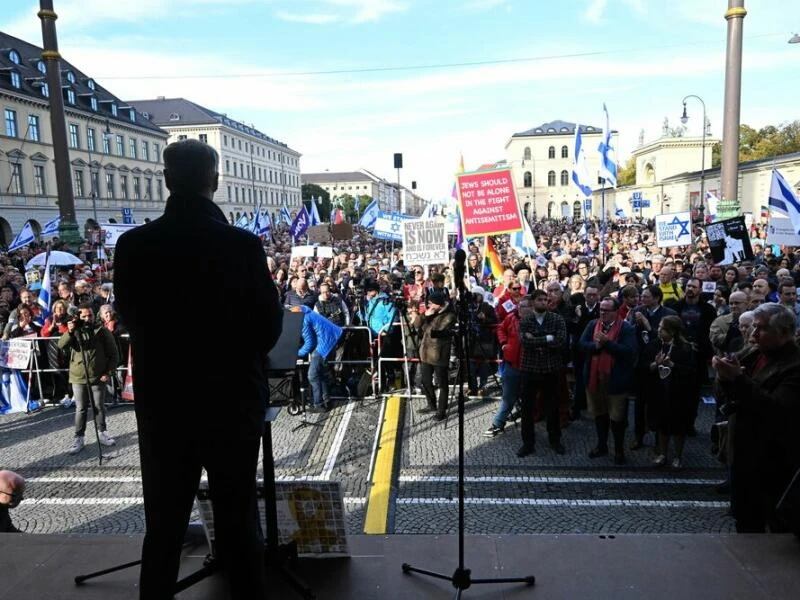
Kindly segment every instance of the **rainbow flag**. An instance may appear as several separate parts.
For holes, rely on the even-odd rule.
[[[483,273],[485,278],[490,276],[497,280],[503,279],[502,278],[504,270],[502,263],[491,239],[487,236],[486,240],[484,262],[484,266]]]

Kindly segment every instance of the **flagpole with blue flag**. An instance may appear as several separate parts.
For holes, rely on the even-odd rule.
[[[7,252],[11,252],[18,249],[26,246],[30,244],[36,239],[30,221],[26,221],[22,229],[8,247]]]
[[[61,221],[61,217],[60,215],[47,222],[43,227],[41,233],[42,236],[54,235],[58,235],[58,229]]]
[[[617,170],[615,150],[612,144],[612,132],[610,127],[608,111],[605,103],[603,103],[604,121],[604,127],[603,138],[598,148],[601,155],[600,170],[600,176],[602,180],[601,196],[602,214],[601,239],[601,250],[603,263],[605,262],[606,248],[605,249],[606,226],[605,189],[606,183],[610,184],[612,188],[616,188],[617,182]]]
[[[773,169],[770,189],[768,199],[768,203],[769,209],[790,218],[793,229],[796,234],[800,234],[800,201],[791,186],[777,169]]]
[[[50,260],[50,253],[49,242],[47,252],[45,263],[45,270],[43,279],[37,300],[37,304],[41,307],[41,313],[40,317],[41,321],[40,325],[44,326],[44,321],[51,316],[51,312],[50,308],[51,304],[51,285]]]

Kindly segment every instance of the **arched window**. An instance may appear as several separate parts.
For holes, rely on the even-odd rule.
[[[570,211],[568,202],[564,201],[562,201],[561,206],[561,217],[565,218],[570,216]]]
[[[581,202],[576,200],[573,204],[573,218],[574,220],[578,220],[582,218],[582,211]]]
[[[525,147],[523,156],[523,160],[531,160],[531,151],[530,147]]]
[[[548,174],[548,186],[553,188],[556,184],[556,176],[555,171],[549,171]]]
[[[555,157],[555,148],[554,146],[550,146],[548,150],[548,158],[550,159],[554,159]]]
[[[561,186],[567,186],[569,183],[569,174],[567,170],[562,170],[560,176],[560,182]]]
[[[530,171],[526,171],[524,174],[524,187],[531,187],[532,185],[532,175]]]
[[[19,65],[21,61],[19,53],[15,50],[11,49],[9,53],[9,60],[14,63],[18,65]]]
[[[568,158],[569,153],[568,151],[568,147],[567,145],[563,145],[561,149],[561,158]]]
[[[548,218],[550,219],[554,218],[555,204],[556,203],[552,201],[548,203]]]

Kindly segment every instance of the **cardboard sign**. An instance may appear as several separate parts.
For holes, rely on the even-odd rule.
[[[306,232],[308,237],[309,244],[327,243],[330,242],[331,238],[329,227],[328,225],[316,225],[308,228]]]
[[[691,216],[689,211],[684,212],[661,214],[656,216],[656,230],[657,246],[661,248],[690,245],[692,243],[691,222]]]
[[[27,285],[31,285],[35,283],[39,283],[41,281],[39,272],[36,268],[25,272],[25,279]]]
[[[474,237],[514,232],[522,230],[522,219],[514,189],[513,180],[509,169],[496,170],[465,174],[457,176],[457,185],[463,233],[464,237]]]
[[[445,222],[438,220],[423,220],[408,220],[403,223],[403,235],[402,240],[403,248],[404,264],[422,265],[447,264],[449,260],[448,240]]]
[[[754,255],[744,217],[735,217],[707,225],[705,229],[714,262],[719,265],[731,264],[745,260],[754,260]]]
[[[0,367],[11,369],[17,369],[22,370],[28,368],[33,348],[33,342],[22,338],[18,338],[0,342]]]
[[[309,245],[305,245],[303,246],[296,246],[292,247],[291,254],[291,258],[300,257],[314,257],[314,247]]]
[[[348,240],[353,238],[353,225],[349,223],[342,223],[340,224],[332,224],[330,227],[331,235],[334,240]]]

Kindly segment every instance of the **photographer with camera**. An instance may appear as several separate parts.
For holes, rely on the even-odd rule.
[[[453,327],[456,321],[456,316],[451,307],[446,294],[440,290],[435,290],[428,293],[427,308],[423,315],[418,313],[412,326],[421,333],[419,348],[422,384],[428,405],[419,413],[435,413],[433,418],[438,421],[444,420],[446,416],[449,390],[448,381],[448,371]],[[438,404],[433,381],[435,371],[438,383]]]
[[[70,348],[69,381],[72,385],[76,407],[75,426],[75,437],[68,453],[76,454],[83,449],[89,398],[93,404],[95,422],[99,432],[99,442],[105,446],[113,446],[116,442],[106,433],[106,418],[104,402],[106,385],[110,380],[119,362],[117,346],[112,333],[102,325],[96,325],[93,310],[90,304],[81,304],[78,309],[78,317],[67,322],[67,331],[58,339],[58,347],[63,350]]]

